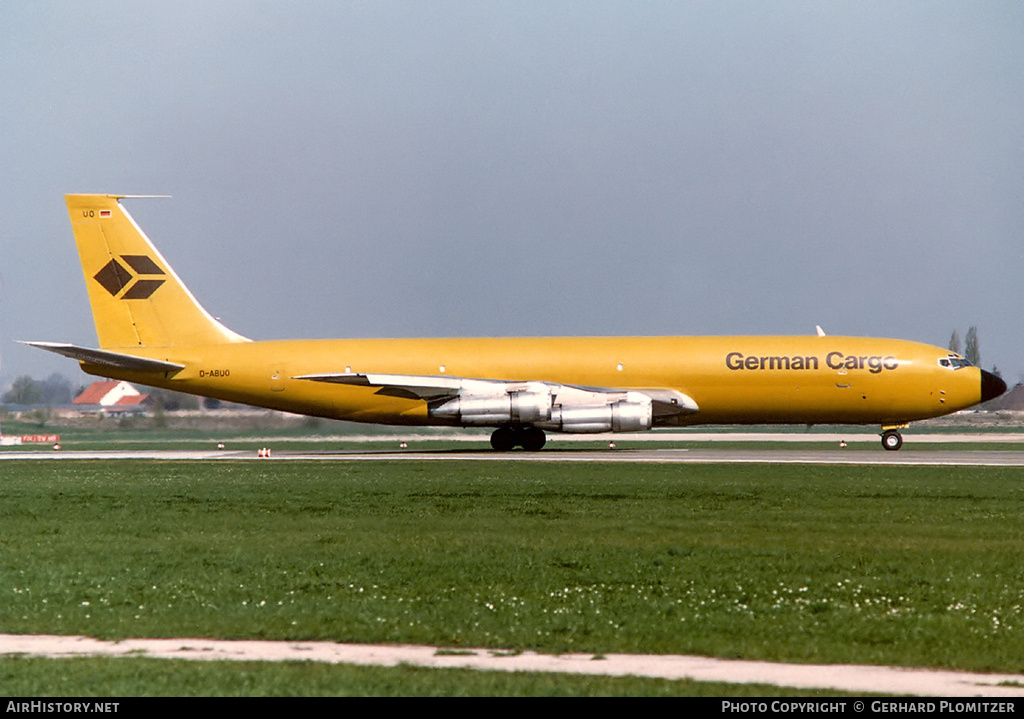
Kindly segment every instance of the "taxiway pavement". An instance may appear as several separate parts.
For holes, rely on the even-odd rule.
[[[497,461],[552,463],[664,463],[687,464],[784,464],[1019,467],[1024,466],[1024,452],[1005,450],[904,450],[892,452],[882,450],[762,449],[695,449],[661,448],[653,447],[640,449],[548,449],[538,452],[517,451],[500,453],[484,450],[422,450],[410,448],[398,450],[376,450],[272,451],[270,456],[259,457],[255,450],[192,450],[188,449],[81,451],[10,451],[0,453],[0,461],[95,460],[227,461],[234,460],[354,462],[359,461],[413,461],[446,462]]]
[[[677,655],[579,654],[545,654],[462,648],[455,652],[431,646],[342,644],[330,642],[248,641],[222,641],[203,639],[126,639],[112,642],[77,636],[0,635],[0,655],[41,656],[54,658],[92,656],[123,656],[218,661],[309,661],[342,664],[388,666],[411,665],[434,668],[465,668],[495,671],[547,672],[611,676],[630,676],[742,684],[760,684],[829,691],[945,697],[1024,697],[1024,675],[990,674],[877,666],[835,665],[801,665]]]

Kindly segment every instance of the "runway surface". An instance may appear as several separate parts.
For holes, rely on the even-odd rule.
[[[0,654],[58,658],[89,656],[123,656],[212,661],[308,661],[341,664],[384,666],[409,665],[432,668],[466,668],[495,671],[565,673],[610,676],[629,676],[744,684],[759,684],[828,691],[946,697],[1024,697],[1024,675],[986,674],[873,666],[833,665],[798,665],[674,655],[576,654],[543,654],[482,649],[460,649],[456,651],[427,646],[391,645],[356,645],[325,642],[219,641],[200,639],[130,639],[114,642],[74,636],[0,635]]]
[[[322,437],[303,440],[317,447],[311,450],[276,450],[272,445],[295,440],[267,439],[268,457],[259,457],[255,449],[234,449],[242,444],[251,448],[256,439],[225,440],[225,449],[174,449],[171,441],[165,449],[132,450],[129,443],[117,449],[81,452],[68,447],[57,450],[26,446],[0,452],[0,460],[83,459],[218,460],[245,459],[344,461],[498,461],[634,463],[763,463],[796,464],[962,466],[1024,466],[1024,452],[1014,448],[1024,445],[1024,432],[983,432],[907,434],[903,450],[887,452],[881,448],[878,434],[871,432],[837,433],[773,433],[761,432],[705,433],[670,432],[603,435],[552,435],[545,450],[537,452],[514,451],[501,453],[485,448],[466,448],[466,444],[486,444],[486,435],[467,433],[439,435],[407,434]],[[938,444],[962,444],[971,449],[928,448]],[[708,443],[750,446],[742,449],[706,447]],[[443,449],[424,449],[426,441],[434,448],[440,443],[450,445]],[[692,449],[678,446],[690,442],[704,446]],[[625,444],[641,444],[642,448],[620,448]],[[390,445],[394,449],[381,449],[380,445]]]
[[[259,457],[255,451],[187,450],[37,451],[0,453],[0,461],[87,460],[203,460],[214,461],[259,459],[263,461],[429,461],[433,462],[516,461],[550,463],[585,462],[608,463],[669,463],[688,464],[747,463],[786,464],[1019,467],[1024,466],[1024,452],[975,450],[902,450],[898,452],[854,450],[774,449],[769,450],[685,449],[650,448],[646,449],[587,450],[581,449],[548,449],[538,452],[512,452],[500,453],[484,450],[398,450],[285,451],[272,450],[270,457]]]

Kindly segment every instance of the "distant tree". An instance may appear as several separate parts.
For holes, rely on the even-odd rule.
[[[43,405],[50,407],[69,404],[73,397],[71,383],[67,378],[58,373],[53,373],[46,379],[41,381],[35,380],[28,376],[24,375],[16,379],[11,388],[3,397],[3,402],[28,406]]]
[[[11,389],[3,395],[3,401],[8,404],[29,405],[39,404],[42,398],[42,394],[38,385],[31,377],[24,375],[17,378],[12,385]]]
[[[956,354],[961,354],[961,344],[958,332],[954,329],[951,337],[949,341],[948,349],[952,352]]]
[[[977,330],[976,326],[971,326],[968,331],[966,336],[963,356],[975,366],[981,366],[981,362]]]
[[[40,402],[51,407],[62,405],[70,404],[73,398],[72,393],[71,381],[59,373],[53,373],[47,379],[37,383],[41,396]]]

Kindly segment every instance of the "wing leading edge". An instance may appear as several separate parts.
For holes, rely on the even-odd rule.
[[[674,424],[670,418],[696,413],[699,408],[691,397],[674,389],[632,389],[572,386],[541,381],[514,381],[452,377],[361,373],[326,373],[296,376],[292,379],[377,388],[379,394],[426,401],[428,415],[440,423],[470,426],[528,425],[539,429],[571,433],[619,432],[649,430],[654,424]]]

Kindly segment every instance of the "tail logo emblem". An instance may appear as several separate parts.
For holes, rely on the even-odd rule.
[[[165,273],[150,257],[143,255],[121,255],[124,264],[113,258],[94,276],[95,280],[115,298],[120,295],[121,300],[148,299],[165,281]]]

